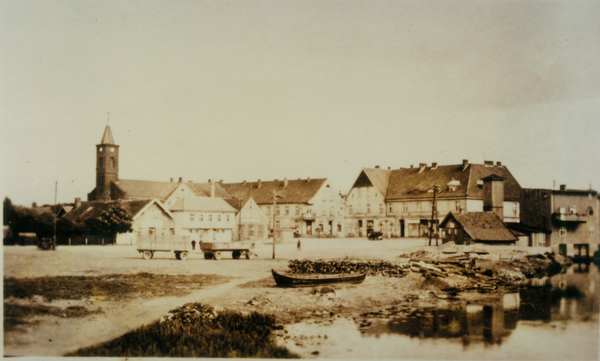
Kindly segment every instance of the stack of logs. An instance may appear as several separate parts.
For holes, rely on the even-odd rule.
[[[409,263],[396,263],[387,261],[373,260],[290,260],[289,265],[289,273],[306,274],[347,274],[367,272],[367,276],[401,277],[405,276],[410,271],[443,278],[452,273],[470,276],[475,275],[474,266],[474,260],[469,259],[468,255],[448,256],[441,259],[411,259]]]

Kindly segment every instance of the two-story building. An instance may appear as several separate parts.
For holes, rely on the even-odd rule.
[[[387,235],[403,237],[418,237],[427,235],[432,217],[433,193],[434,186],[439,186],[437,196],[437,213],[434,217],[438,222],[450,212],[484,212],[484,178],[493,175],[503,178],[504,182],[503,208],[504,222],[519,222],[520,212],[519,204],[521,187],[506,167],[499,162],[486,161],[482,164],[470,164],[466,159],[462,164],[452,165],[440,165],[433,163],[429,166],[423,163],[416,167],[393,169],[381,169],[378,165],[374,168],[363,168],[353,186],[346,197],[346,227],[348,235],[364,236],[373,231],[380,231]]]
[[[584,258],[590,256],[599,249],[600,239],[598,232],[600,225],[600,219],[598,212],[600,205],[600,199],[596,190],[583,190],[567,189],[565,185],[561,185],[559,190],[539,189],[523,189],[521,195],[522,218],[521,222],[525,225],[545,229],[551,231],[545,243],[556,251],[566,252],[570,256],[580,256]]]
[[[177,229],[176,234],[185,235],[189,235],[192,241],[219,242],[229,242],[233,240],[233,233],[236,226],[236,222],[235,218],[237,210],[234,208],[223,199],[218,197],[191,197],[178,200],[175,204],[171,205],[170,210],[173,215]]]
[[[276,216],[275,227],[279,229],[294,229],[299,235],[343,235],[344,214],[343,209],[343,200],[336,189],[332,187],[328,179],[305,179],[289,180],[285,178],[281,180],[265,181],[259,180],[255,182],[227,183],[220,184],[233,199],[241,199],[245,200],[253,198],[258,206],[265,216],[269,223],[269,229],[273,228],[272,222],[274,212]],[[277,205],[274,205],[274,194],[277,194]]]

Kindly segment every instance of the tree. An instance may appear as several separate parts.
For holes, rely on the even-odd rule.
[[[3,204],[3,225],[10,225],[10,218],[12,214],[13,210],[12,201],[7,197],[5,197]]]
[[[97,218],[88,218],[85,222],[91,234],[100,235],[104,235],[112,237],[114,239],[118,233],[123,233],[131,230],[132,221],[132,217],[129,212],[119,205],[115,205],[106,210]]]

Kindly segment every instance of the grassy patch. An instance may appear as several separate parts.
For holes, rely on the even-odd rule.
[[[183,296],[193,290],[216,284],[224,283],[228,278],[223,276],[215,275],[160,275],[144,273],[129,275],[81,276],[67,276],[32,278],[28,279],[4,278],[4,298],[12,297],[19,298],[30,298],[35,295],[39,295],[50,301],[56,299],[76,300],[94,297],[116,300],[130,298],[146,298],[158,296]]]
[[[237,287],[242,288],[273,288],[277,287],[277,286],[272,276],[264,279],[255,281],[251,281],[243,284],[238,285]]]
[[[31,316],[40,315],[62,317],[66,318],[83,317],[100,312],[102,311],[90,311],[84,307],[80,306],[71,306],[64,309],[59,307],[40,305],[21,305],[6,303],[4,303],[4,331],[15,331],[19,325],[27,325],[33,323],[26,319]]]
[[[259,314],[255,312],[245,315],[229,311],[216,312],[213,308],[196,303],[191,303],[171,311],[169,315],[150,325],[139,328],[116,339],[99,345],[79,350],[66,356],[140,357],[229,357],[290,358],[298,358],[293,354],[284,347],[277,346],[272,335],[275,320],[272,316]]]

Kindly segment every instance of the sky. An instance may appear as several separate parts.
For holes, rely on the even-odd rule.
[[[457,164],[463,162],[502,161],[524,188],[549,188],[563,184],[576,189],[600,188],[600,1],[383,1],[330,0],[276,1],[64,1],[7,0],[0,2],[0,195],[22,205],[54,203],[55,182],[58,182],[58,202],[72,202],[75,197],[85,199],[95,185],[95,145],[99,143],[108,119],[116,143],[120,145],[119,178],[164,181],[179,177],[201,183],[213,178],[226,182],[327,177],[341,192],[347,192],[363,167],[408,167],[422,163]]]

